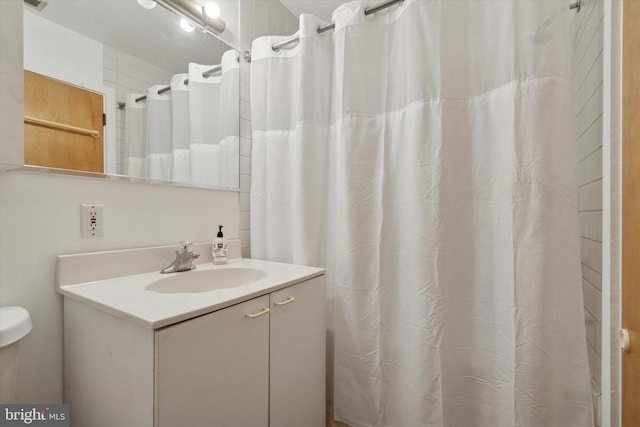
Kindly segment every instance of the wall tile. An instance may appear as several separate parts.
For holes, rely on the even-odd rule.
[[[240,238],[242,247],[246,247],[250,246],[250,230],[240,230]],[[249,246],[248,244],[244,242],[249,242]]]
[[[244,80],[241,78],[240,84],[241,96],[241,100],[248,102],[250,102],[250,84],[249,80]]]
[[[243,138],[251,138],[252,134],[251,124],[250,120],[249,120],[245,118],[241,118],[240,123],[240,136]]]
[[[248,137],[245,137],[241,136],[240,143],[240,152],[241,156],[245,156],[249,157],[251,156],[252,148],[252,143],[251,136],[249,133]]]
[[[584,299],[585,308],[593,317],[595,321],[596,317],[597,307],[597,302],[598,298],[597,296],[598,290],[590,283],[587,280],[583,279],[582,283]]]
[[[589,346],[595,350],[596,332],[596,322],[594,317],[587,311],[585,311],[585,325],[587,332],[587,339]]]
[[[601,357],[602,355],[602,324],[596,318],[596,338],[594,350],[595,349],[596,356]]]
[[[246,192],[241,192],[239,201],[240,205],[240,211],[250,211],[250,193]]]
[[[248,192],[250,191],[251,181],[251,176],[249,175],[244,174],[240,174],[240,188],[241,192]]]
[[[245,156],[240,156],[240,172],[241,174],[250,175],[251,173],[251,157]]]
[[[581,241],[581,256],[585,312],[590,370],[593,379],[600,385],[601,344],[602,282],[602,160],[602,112],[603,100],[602,96],[603,44],[603,28],[604,4],[602,0],[583,2],[582,11],[571,16],[572,45],[574,126],[576,158],[576,168],[578,184],[578,201]]]
[[[250,101],[246,100],[241,100],[240,105],[240,116],[245,119],[249,121],[251,120],[251,106]]]
[[[240,214],[240,218],[239,222],[240,230],[249,230],[250,228],[250,213],[247,211],[241,211]]]

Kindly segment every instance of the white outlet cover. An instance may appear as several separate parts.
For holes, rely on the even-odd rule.
[[[100,237],[104,237],[104,228],[103,219],[104,205],[100,204],[81,204],[81,234],[83,238]]]

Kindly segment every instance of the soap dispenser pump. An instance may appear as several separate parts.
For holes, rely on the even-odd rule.
[[[223,264],[227,263],[227,242],[223,235],[222,228],[224,227],[220,224],[216,239],[212,242],[212,260],[213,264]]]

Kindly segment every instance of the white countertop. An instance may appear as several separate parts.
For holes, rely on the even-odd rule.
[[[198,264],[197,270],[219,269],[239,267],[248,267],[262,270],[268,274],[258,281],[236,287],[195,293],[159,293],[144,288],[151,283],[168,276],[157,272],[139,274],[58,287],[58,292],[65,297],[80,301],[124,319],[130,320],[147,328],[156,329],[227,307],[324,274],[325,269],[248,259],[239,258],[231,260],[226,265]],[[178,272],[169,275],[185,275],[191,272]]]

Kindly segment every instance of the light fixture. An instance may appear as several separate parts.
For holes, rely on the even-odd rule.
[[[208,1],[203,7],[204,14],[208,17],[212,19],[215,19],[219,17],[221,12],[219,7],[218,4],[212,1]]]
[[[138,4],[144,8],[149,10],[154,8],[157,4],[154,0],[137,0]]]
[[[183,18],[180,21],[180,27],[186,32],[192,32],[195,28],[187,19]]]
[[[221,18],[209,18],[206,14],[204,0],[155,0],[155,2],[163,8],[184,19],[186,22],[181,22],[180,25],[184,31],[191,32],[195,28],[201,29],[205,33],[216,36],[222,33],[226,27],[226,22]],[[209,8],[215,8],[215,6],[209,6]]]

